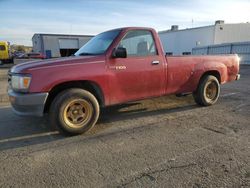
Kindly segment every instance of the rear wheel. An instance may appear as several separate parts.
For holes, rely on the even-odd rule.
[[[194,99],[197,104],[204,106],[209,106],[217,102],[220,92],[220,85],[218,80],[215,76],[209,75],[206,76],[201,79],[201,80],[197,89],[193,94]]]
[[[99,115],[99,105],[97,99],[89,92],[85,90],[76,88],[74,89],[69,89],[62,92],[55,98],[51,105],[49,115],[50,113],[50,119],[52,126],[57,127],[59,131],[65,134],[70,135],[74,135],[81,134],[87,131],[94,126],[98,119]]]

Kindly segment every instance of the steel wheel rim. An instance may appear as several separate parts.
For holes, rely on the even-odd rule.
[[[216,82],[214,81],[210,81],[207,85],[205,89],[205,94],[206,98],[210,99],[208,100],[212,100],[216,99],[218,91],[218,87]]]
[[[83,99],[75,99],[77,100],[70,101],[66,106],[63,111],[63,117],[64,121],[69,127],[74,128],[80,128],[84,126],[89,122],[91,118],[93,113],[93,109],[90,103],[87,101]]]

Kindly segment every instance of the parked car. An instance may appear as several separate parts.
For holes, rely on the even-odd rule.
[[[9,73],[9,79],[10,87],[8,92],[12,106],[15,112],[20,115],[34,115],[41,116],[45,113],[49,113],[50,121],[52,126],[56,125],[61,132],[72,135],[84,133],[95,125],[99,117],[100,111],[100,107],[106,107],[112,105],[148,98],[172,94],[184,95],[185,94],[192,94],[196,103],[202,106],[209,106],[214,104],[218,100],[220,92],[220,84],[240,79],[239,70],[239,57],[235,55],[205,56],[165,56],[158,34],[154,29],[135,27],[129,27],[107,31],[96,36],[76,52],[74,57],[58,59],[53,59],[37,62],[30,62],[14,66]]]
[[[16,58],[18,58],[25,55],[25,52],[21,51],[14,51],[13,53],[13,57]]]
[[[31,52],[29,53],[25,53],[18,56],[18,58],[22,58],[33,59],[45,59],[46,57],[44,54],[40,53]]]

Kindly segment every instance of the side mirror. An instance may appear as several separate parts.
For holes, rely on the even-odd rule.
[[[126,48],[121,47],[117,47],[119,48],[115,48],[113,51],[112,56],[114,58],[126,58],[127,57],[127,53]]]

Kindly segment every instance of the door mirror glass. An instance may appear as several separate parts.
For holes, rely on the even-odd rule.
[[[127,56],[127,52],[126,48],[121,47],[117,47],[119,48],[114,49],[112,55],[113,58],[126,58]]]

